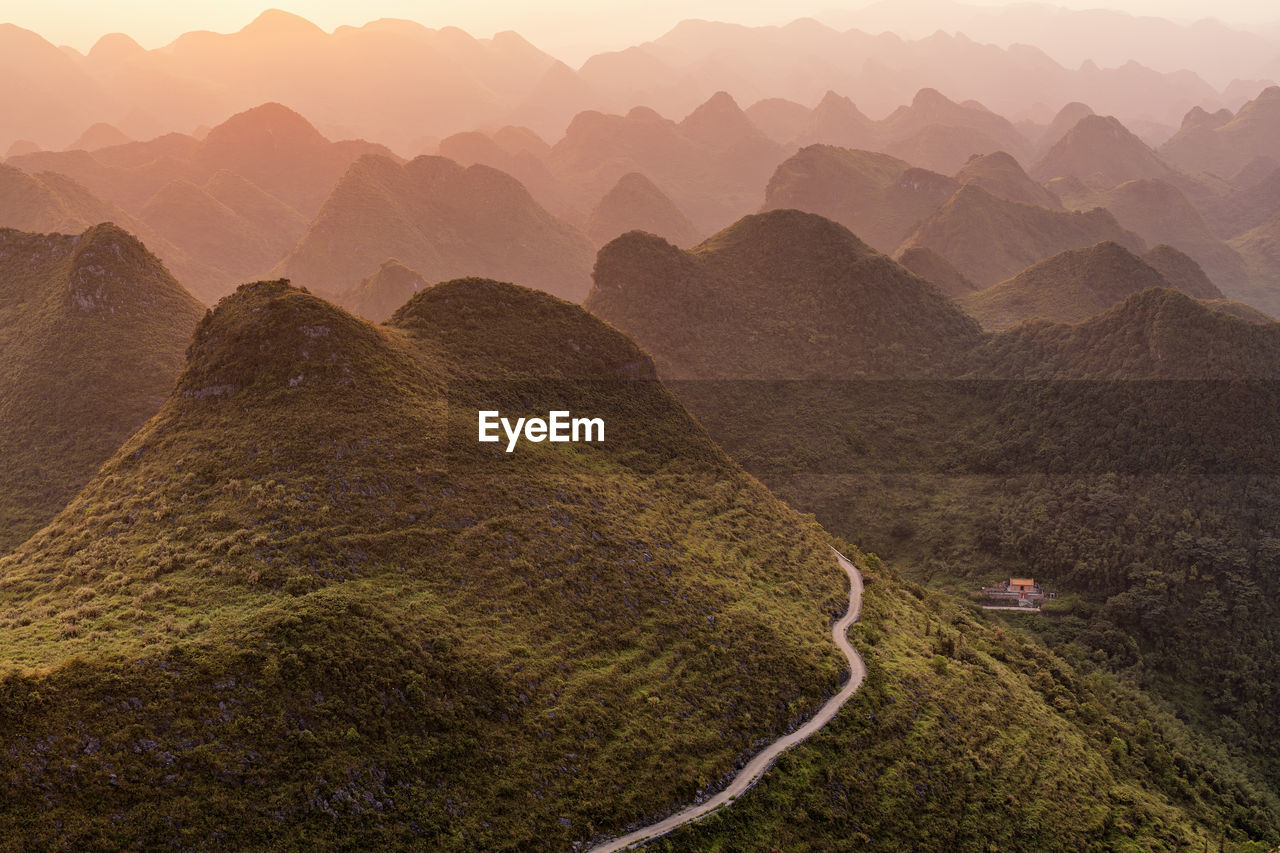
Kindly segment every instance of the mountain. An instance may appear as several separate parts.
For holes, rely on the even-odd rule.
[[[931,249],[923,247],[910,247],[896,258],[899,264],[914,274],[938,287],[942,292],[954,298],[975,292],[978,288],[952,265],[947,259]]]
[[[72,179],[60,174],[49,172],[31,174],[7,164],[0,164],[0,227],[39,233],[53,232],[74,234],[104,222],[112,222],[145,242],[150,250],[163,260],[167,268],[187,284],[194,293],[206,295],[221,277],[219,272],[195,260],[185,251],[172,243],[145,222],[96,195]]]
[[[932,214],[905,240],[898,253],[913,247],[927,247],[939,253],[979,287],[987,287],[1005,280],[1031,265],[1065,250],[1113,241],[1138,254],[1146,248],[1138,236],[1122,228],[1113,215],[1101,208],[1086,213],[1054,211],[1000,199],[978,186],[968,185],[962,187]]]
[[[876,569],[864,569],[864,619],[862,655],[873,655],[882,676],[864,683],[850,703],[849,711],[777,764],[751,792],[709,820],[696,821],[652,843],[665,853],[684,853],[720,849],[759,853],[780,850],[839,850],[858,834],[858,849],[884,853],[904,849],[929,849],[944,835],[949,849],[971,849],[994,843],[1010,849],[1060,850],[1123,847],[1126,838],[1160,836],[1187,847],[1202,846],[1225,832],[1238,839],[1270,837],[1273,807],[1262,787],[1243,780],[1239,766],[1201,751],[1203,739],[1143,692],[1094,677],[1089,669],[1037,644],[1018,642],[1024,635],[1013,627],[1042,617],[990,613],[979,619],[961,597],[927,589],[874,555],[866,555]],[[1163,778],[1155,769],[1162,755],[1213,780],[1194,782],[1204,799],[1182,797],[1172,774]],[[1029,775],[1018,771],[1027,733],[1061,744]],[[968,817],[967,802],[1006,795],[1010,802],[979,817]],[[1115,825],[1105,816],[1122,814],[1127,822]],[[1258,821],[1232,819],[1252,810]],[[1114,760],[1122,743],[1129,761]],[[1217,789],[1213,785],[1222,775],[1233,781]]]
[[[364,153],[389,154],[385,148],[361,141],[330,142],[302,116],[278,104],[266,104],[236,115],[211,130],[202,141],[179,133],[94,151],[42,152],[13,158],[10,163],[50,181],[48,175],[58,173],[62,182],[75,182],[105,201],[96,207],[106,208],[75,228],[110,219],[139,235],[197,296],[211,304],[242,282],[266,275],[302,237],[308,222],[348,167]],[[63,227],[10,223],[33,231]]]
[[[127,437],[159,408],[178,374],[187,343],[204,310],[142,245],[119,227],[103,223],[74,236],[0,229],[0,424],[0,452],[7,462],[0,471],[0,553],[9,551],[55,515]]]
[[[1249,274],[1241,257],[1225,242],[1214,234],[1198,211],[1177,187],[1165,180],[1148,178],[1128,181],[1103,191],[1063,192],[1063,200],[1071,209],[1084,210],[1103,207],[1112,213],[1123,227],[1134,232],[1150,245],[1168,244],[1191,256],[1224,292],[1234,295],[1248,293],[1251,289]],[[1066,185],[1056,184],[1062,190]]]
[[[114,101],[73,58],[35,33],[9,23],[1,23],[0,28],[0,74],[8,83],[0,94],[0,146],[7,149],[14,140],[27,139],[46,149],[61,146],[93,123],[112,119]]]
[[[856,28],[869,33],[892,32],[905,39],[924,38],[936,32],[961,33],[979,43],[1009,48],[1015,45],[1033,45],[1067,68],[1078,68],[1088,61],[1104,67],[1118,67],[1134,61],[1156,71],[1173,72],[1190,69],[1219,88],[1238,78],[1256,74],[1262,64],[1275,58],[1276,42],[1257,28],[1228,24],[1210,16],[1193,20],[1099,8],[1072,9],[1054,3],[997,7],[946,0],[884,0],[859,8],[825,12],[818,18],[826,24],[842,29]]]
[[[1249,292],[1240,296],[1242,300],[1274,316],[1280,313],[1280,213],[1266,222],[1231,240],[1230,245],[1244,259],[1251,278],[1251,288]]]
[[[597,203],[586,223],[584,231],[596,245],[603,245],[621,234],[634,230],[644,231],[659,236],[676,245],[688,246],[698,241],[700,235],[689,220],[662,191],[643,175],[637,172],[627,174]]]
[[[680,122],[674,122],[645,107],[634,108],[624,116],[587,111],[577,115],[547,157],[547,165],[585,212],[628,172],[641,172],[659,186],[703,234],[719,228],[759,206],[760,192],[772,172],[785,157],[785,149],[754,126],[730,96],[721,92],[701,104]]]
[[[884,252],[892,251],[926,217],[955,192],[959,185],[951,178],[916,167],[888,155],[816,145],[805,148],[782,163],[769,180],[765,193],[765,210],[796,208],[819,214],[844,225],[873,247]]]
[[[1042,182],[1065,176],[1076,177],[1090,187],[1106,189],[1134,179],[1157,179],[1169,181],[1175,178],[1174,170],[1153,151],[1112,116],[1086,115],[1052,147],[1031,170],[1031,176]]]
[[[1240,175],[1235,179],[1236,187],[1216,199],[1200,203],[1199,207],[1215,233],[1226,239],[1231,239],[1259,226],[1280,213],[1280,165],[1275,165],[1263,176],[1241,183]],[[1268,163],[1270,158],[1263,158]]]
[[[550,151],[550,146],[529,128],[507,126],[491,134],[478,131],[469,131],[455,134],[441,141],[435,153],[466,166],[478,163],[489,166],[512,175],[523,184],[540,204],[560,217],[577,217],[581,215],[557,178],[548,170],[545,160]]]
[[[403,844],[439,850],[569,848],[689,800],[820,703],[842,680],[845,661],[829,641],[829,621],[847,598],[825,535],[733,465],[653,376],[653,365],[633,343],[577,307],[522,288],[475,279],[440,284],[416,295],[386,326],[375,327],[280,281],[245,285],[201,322],[174,393],[48,528],[3,560],[0,641],[10,653],[6,685],[26,698],[4,706],[9,737],[51,745],[36,768],[14,753],[0,755],[9,787],[0,812],[37,845],[88,832],[108,846],[215,836],[237,848],[269,836],[281,844]],[[524,442],[512,451],[475,441],[478,409],[529,416],[560,408],[604,420],[606,441],[573,445]],[[515,791],[538,792],[512,809]]]
[[[843,227],[820,216],[793,210],[778,210],[745,218],[685,252],[654,236],[632,231],[600,249],[586,308],[632,336],[640,346],[652,353],[663,378],[711,379],[832,378],[945,374],[960,352],[978,339],[978,329],[937,288],[913,275],[886,256],[876,252]]]
[[[108,220],[118,221],[127,226],[132,224],[132,218],[118,207],[97,197],[71,179],[52,173],[31,174],[7,164],[0,164],[0,227],[13,228],[40,233],[57,231],[78,233],[91,225]]]
[[[1194,259],[1177,249],[1167,244],[1158,244],[1142,255],[1142,260],[1157,270],[1166,280],[1172,288],[1202,299],[1207,298],[1198,294],[1211,292],[1217,288]]]
[[[810,145],[821,144],[853,149],[876,149],[880,140],[879,127],[856,107],[854,101],[829,90],[814,109],[808,114],[804,123],[788,140],[802,148]]]
[[[1016,157],[1030,157],[1030,144],[1010,122],[975,101],[956,103],[931,87],[918,91],[910,105],[901,106],[880,122],[878,128],[883,140],[881,150],[909,161],[915,165],[950,174],[956,171],[974,155],[990,154],[999,151],[1010,152]]]
[[[302,115],[277,103],[267,103],[236,115],[211,129],[193,158],[194,164],[203,175],[225,170],[242,176],[306,216],[314,215],[333,186],[353,161],[367,154],[390,154],[385,147],[358,140],[330,142]]]
[[[1277,136],[1280,132],[1280,87],[1271,85],[1242,107],[1228,120],[1222,115],[1211,117],[1204,112],[1188,113],[1178,133],[1161,148],[1161,153],[1171,162],[1186,170],[1212,173],[1224,178],[1234,176],[1254,159],[1260,157],[1280,158]]]
[[[752,216],[719,283],[706,269],[701,247],[685,252],[630,234],[603,248],[588,307],[633,333],[712,437],[785,499],[893,562],[867,596],[880,620],[864,639],[886,676],[856,698],[856,711],[787,760],[736,807],[660,842],[663,850],[839,849],[860,832],[868,849],[893,850],[907,844],[976,850],[999,836],[1012,848],[1061,849],[1122,846],[1124,833],[1159,833],[1193,847],[1220,832],[1240,843],[1280,835],[1275,719],[1261,710],[1276,687],[1274,638],[1255,629],[1276,617],[1273,579],[1280,553],[1265,542],[1277,494],[1277,326],[1247,323],[1170,289],[1147,289],[1076,327],[1035,320],[1003,333],[970,336],[930,363],[960,370],[961,382],[924,371],[894,375],[867,368],[867,351],[910,353],[920,337],[938,341],[943,313],[870,298],[881,290],[864,278],[864,301],[819,298],[824,283],[838,281],[843,255],[789,233],[774,246]],[[1061,596],[1037,617],[973,612],[955,599],[1024,570]],[[1075,758],[1053,750],[1029,777],[1010,765],[1028,731],[1058,731]],[[1224,618],[1225,600],[1213,594],[1224,581],[1241,590],[1239,618]],[[1170,749],[1204,771],[1183,774],[1162,761]],[[969,811],[990,795],[1011,809]],[[1186,784],[1198,785],[1205,799],[1186,798]],[[1023,205],[1019,221],[1041,222]],[[790,245],[806,260],[778,256]],[[1052,222],[1072,215],[1038,210]],[[1123,830],[1105,816],[1129,816]],[[1136,259],[1108,249],[1137,270]]]
[[[743,111],[754,125],[777,143],[788,144],[800,134],[811,116],[812,110],[802,104],[783,98],[766,98],[756,102]]]
[[[58,148],[95,122],[109,122],[134,139],[216,124],[223,118],[267,102],[285,103],[311,119],[326,136],[368,138],[407,155],[424,151],[423,141],[479,128],[526,125],[549,139],[581,111],[624,112],[641,103],[664,115],[684,115],[717,91],[727,91],[742,104],[776,98],[815,105],[828,90],[852,95],[869,115],[885,115],[922,88],[943,86],[955,102],[976,99],[1002,115],[1020,116],[1044,104],[1087,103],[1106,114],[1173,124],[1193,106],[1236,107],[1235,100],[1193,73],[1176,69],[1155,71],[1137,63],[1058,62],[1028,42],[999,47],[966,36],[935,31],[910,39],[834,29],[805,18],[780,27],[752,27],[686,20],[656,40],[592,57],[575,71],[510,30],[479,40],[455,27],[430,28],[410,21],[383,19],[326,32],[305,19],[270,9],[234,33],[191,32],[150,51],[123,34],[108,34],[86,54],[59,48],[34,33],[10,26],[0,39],[1,73],[14,82],[1,103],[0,151],[18,139],[29,139],[47,149]],[[995,136],[997,148],[1014,152],[1007,141]],[[1259,73],[1233,75],[1254,80]]]
[[[443,137],[468,128],[524,123],[524,116],[539,122],[538,132],[557,130],[584,105],[581,97],[566,105],[559,100],[566,87],[561,77],[569,69],[513,32],[501,32],[488,39],[476,39],[456,27],[429,28],[407,20],[378,19],[361,26],[340,26],[328,33],[301,17],[270,9],[234,33],[190,32],[155,50],[130,49],[125,57],[111,55],[118,50],[95,50],[77,64],[122,103],[118,111],[142,113],[169,124],[155,132],[215,123],[222,117],[267,102],[285,102],[313,120],[328,135],[373,139],[402,151],[412,151],[415,139],[425,136]],[[527,108],[532,99],[541,110]]]
[[[39,145],[29,140],[20,139],[13,142],[8,148],[4,156],[7,158],[24,154],[34,153],[41,150]]]
[[[353,313],[375,323],[384,323],[416,293],[428,287],[430,283],[413,270],[394,260],[386,260],[376,272],[362,280],[352,289],[340,295],[337,301]]]
[[[960,185],[973,184],[982,188],[992,195],[1010,201],[1037,206],[1052,210],[1062,210],[1062,204],[1056,195],[1030,178],[1014,157],[1001,150],[991,154],[974,156],[956,173],[955,178]]]
[[[83,150],[92,151],[113,146],[126,144],[133,141],[131,138],[114,126],[104,122],[99,122],[89,127],[73,142],[68,146],[68,150]]]
[[[1113,66],[1077,62],[1065,67],[1038,48],[1022,43],[1003,48],[975,40],[962,33],[949,34],[930,27],[929,32],[910,39],[846,28],[836,29],[806,17],[784,25],[755,27],[688,19],[651,42],[591,57],[578,72],[610,110],[625,110],[640,102],[663,114],[677,114],[691,109],[710,92],[723,89],[744,104],[777,97],[803,104],[816,104],[828,90],[852,96],[867,115],[885,115],[924,88],[944,89],[946,96],[956,104],[975,99],[1000,115],[1019,116],[1046,104],[1087,103],[1099,112],[1127,119],[1145,118],[1175,124],[1193,105],[1224,106],[1219,90],[1191,72],[1179,70],[1160,72],[1126,59]],[[999,149],[1018,153],[996,135]]]
[[[302,115],[277,103],[266,103],[234,115],[211,129],[203,141],[179,134],[163,136],[150,141],[103,149],[91,154],[81,151],[37,153],[14,158],[12,164],[29,171],[55,171],[72,177],[100,195],[135,213],[157,192],[175,179],[201,184],[218,171],[228,171],[245,178],[305,216],[312,216],[349,165],[365,153],[391,154],[386,148],[359,140],[330,142]]]
[[[433,282],[469,274],[523,282],[570,299],[581,299],[589,287],[593,250],[586,237],[539,206],[520,183],[510,176],[480,164],[465,168],[445,158],[424,156],[402,165],[387,157],[372,155],[359,159],[340,180],[303,237],[279,265],[280,273],[301,285],[336,293],[348,290],[389,258],[396,258]]]
[[[1006,329],[1033,318],[1042,318],[1058,323],[1079,323],[1105,311],[1136,293],[1151,288],[1166,288],[1172,285],[1159,271],[1125,248],[1113,242],[1103,242],[1087,248],[1067,250],[1032,266],[1010,279],[987,289],[959,298],[961,307],[988,329]],[[1222,299],[1222,294],[1215,286],[1202,287],[1188,296],[1205,299]]]
[[[1172,289],[1156,288],[1140,291],[1109,311],[1076,326],[1031,322],[997,336],[974,355],[974,370],[984,375],[1033,379],[1155,380],[1218,381],[1274,380],[1280,373],[1280,323],[1257,324],[1226,314]]]
[[[1041,158],[1083,119],[1094,114],[1093,110],[1086,104],[1078,102],[1072,102],[1063,106],[1034,141],[1037,153],[1037,161]]]

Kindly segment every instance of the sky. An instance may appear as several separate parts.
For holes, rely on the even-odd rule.
[[[359,25],[381,17],[408,18],[432,27],[455,25],[481,38],[502,30],[515,30],[543,49],[573,62],[601,49],[612,49],[656,38],[683,18],[704,18],[752,25],[777,24],[837,7],[858,8],[869,4],[863,0],[843,3],[838,0],[646,0],[474,0],[464,3],[429,0],[196,0],[127,0],[107,3],[66,0],[0,0],[0,20],[33,30],[54,43],[87,51],[102,34],[124,31],[147,48],[163,46],[185,31],[202,29],[223,32],[237,31],[275,1],[281,8],[307,18],[328,31],[344,24]],[[1107,7],[1127,12],[1191,20],[1212,16],[1233,23],[1275,22],[1280,16],[1274,0],[1064,0],[1056,0],[1053,5],[1077,8]],[[967,0],[976,5],[1009,5],[1008,0]]]

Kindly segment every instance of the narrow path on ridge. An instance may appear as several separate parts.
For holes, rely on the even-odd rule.
[[[726,788],[705,802],[688,807],[661,820],[591,848],[587,853],[610,853],[635,848],[666,834],[679,827],[697,820],[727,804],[757,783],[784,751],[808,738],[828,722],[857,690],[866,674],[865,664],[848,639],[845,632],[859,618],[863,585],[860,573],[845,557],[832,549],[839,563],[850,579],[849,607],[846,613],[833,627],[833,640],[848,661],[851,675],[840,691],[828,700],[816,715],[795,731],[780,738],[755,755],[730,782]]]

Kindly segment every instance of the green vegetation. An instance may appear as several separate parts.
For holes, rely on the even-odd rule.
[[[870,672],[861,689],[828,727],[782,757],[770,775],[731,807],[652,844],[655,851],[1008,850],[1125,850],[1202,849],[1253,850],[1246,841],[1280,836],[1280,803],[1214,745],[1154,701],[1069,647],[1063,656],[1028,638],[1019,628],[1035,619],[1026,615],[992,621],[953,597],[922,589],[869,556],[863,568],[866,585],[861,622],[852,631]]]
[[[135,238],[107,223],[73,236],[0,230],[0,460],[0,555],[13,548],[56,514],[130,434],[158,410],[182,367],[183,353],[204,310]]]
[[[863,629],[919,647],[909,655],[902,646],[869,660],[873,677],[859,703],[919,684],[922,698],[881,710],[874,705],[791,760],[739,819],[733,810],[686,837],[683,849],[821,849],[869,837],[871,847],[977,848],[985,824],[1000,846],[1122,848],[1126,837],[1163,846],[1280,838],[1280,714],[1277,555],[1273,521],[1280,509],[1280,466],[1272,438],[1280,428],[1280,325],[1246,322],[1167,288],[1146,290],[1079,326],[1036,321],[956,347],[937,371],[957,378],[887,380],[847,354],[869,345],[898,343],[881,315],[867,310],[836,345],[805,347],[830,322],[831,305],[794,297],[794,309],[777,320],[773,304],[737,327],[738,337],[672,333],[640,321],[660,315],[667,282],[681,296],[692,278],[648,277],[662,267],[638,252],[630,267],[617,255],[602,283],[625,282],[630,302],[587,302],[654,352],[660,370],[674,364],[695,380],[668,384],[730,454],[792,505],[811,512],[829,529],[893,560],[904,575],[962,596],[1010,574],[1034,576],[1064,597],[1038,619],[1009,616],[1018,654],[1003,662],[1023,674],[978,673],[921,640],[921,629],[877,625],[873,607]],[[1027,740],[998,762],[987,760],[989,741],[1040,731],[1063,731],[1053,755],[1016,771]],[[778,278],[771,270],[755,280],[740,248],[718,259],[745,302]],[[958,717],[943,735],[930,727],[938,708],[981,706],[984,700],[995,712]],[[1060,667],[1072,673],[1059,699],[1034,699],[1043,675]],[[866,276],[848,287],[876,306],[896,279]],[[948,320],[943,313],[918,315],[912,335],[941,339]],[[741,381],[742,365],[778,364],[769,381]],[[1022,697],[1008,708],[989,699],[1003,689]]]
[[[174,395],[49,526],[0,563],[0,725],[11,748],[0,755],[0,836],[34,846],[414,847],[437,850],[561,849],[659,814],[713,786],[754,750],[813,712],[842,679],[843,660],[828,640],[828,625],[846,597],[824,533],[735,467],[654,378],[652,364],[632,343],[573,305],[509,285],[466,279],[423,290],[384,327],[374,327],[280,281],[245,285],[201,323]],[[476,410],[492,405],[518,415],[562,407],[606,419],[608,441],[593,445],[523,444],[513,455],[475,441]]]

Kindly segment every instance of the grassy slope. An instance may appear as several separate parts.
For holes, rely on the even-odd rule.
[[[185,347],[204,310],[134,238],[114,226],[102,224],[78,236],[0,231],[0,455],[6,462],[0,469],[0,553],[8,551],[53,517],[127,437],[160,407],[180,370]]]
[[[860,691],[829,727],[781,759],[773,773],[732,807],[653,845],[657,851],[1006,850],[1152,850],[1190,848],[1276,833],[1275,797],[1266,798],[1168,712],[1086,660],[1069,661],[949,596],[924,591],[868,556],[862,622],[853,630],[871,673]]]
[[[245,286],[202,324],[177,392],[50,527],[0,563],[0,657],[4,662],[0,724],[14,748],[1,755],[0,834],[42,846],[390,844],[438,849],[560,849],[692,799],[755,748],[807,714],[840,682],[842,663],[825,634],[844,594],[821,532],[730,463],[651,376],[649,361],[625,339],[573,306],[507,285],[465,280],[425,291],[379,329],[277,282]],[[606,417],[606,445],[523,445],[514,455],[474,441],[475,410],[495,404],[505,411],[565,407]]]

